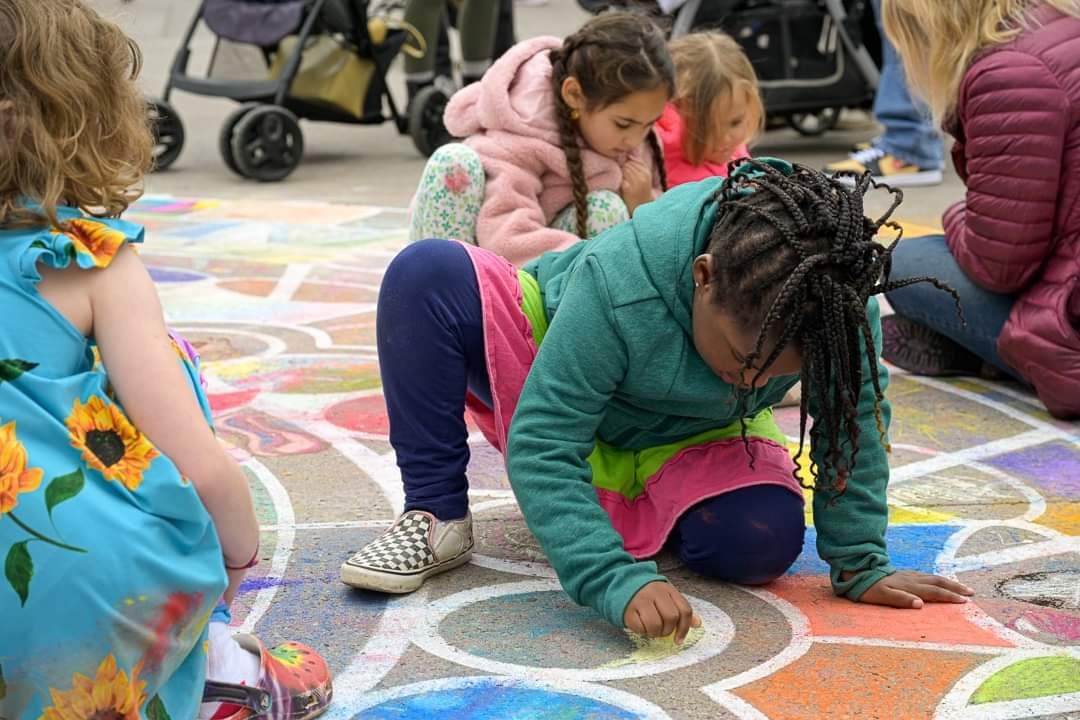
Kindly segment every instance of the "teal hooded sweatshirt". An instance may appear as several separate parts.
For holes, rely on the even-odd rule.
[[[717,211],[716,194],[722,180],[713,179],[674,188],[656,201],[639,208],[632,220],[564,251],[545,255],[524,268],[538,283],[549,324],[513,415],[507,446],[508,475],[528,525],[541,544],[567,593],[578,603],[592,607],[620,628],[628,602],[647,583],[664,580],[653,561],[637,561],[625,551],[622,540],[597,500],[588,459],[597,438],[624,450],[640,450],[676,441],[738,421],[735,388],[714,374],[697,353],[692,338],[693,259],[705,252]],[[868,364],[864,359],[857,463],[843,494],[815,493],[813,505],[819,555],[830,565],[834,592],[856,600],[870,586],[893,571],[886,549],[888,462],[873,413],[874,394]],[[749,395],[749,417],[776,404],[799,377],[775,378]],[[880,357],[880,320],[876,300],[870,299],[868,311]],[[887,372],[880,364],[876,369],[882,389],[887,385]],[[812,447],[811,452],[820,465],[827,447]],[[887,428],[891,410],[885,401],[880,408]],[[845,582],[839,576],[845,570],[857,572]]]

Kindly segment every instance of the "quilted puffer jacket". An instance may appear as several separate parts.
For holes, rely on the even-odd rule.
[[[954,120],[946,127],[957,140],[953,150],[954,163],[966,186],[966,197],[947,211],[944,218],[947,242],[959,265],[974,282],[992,292],[1016,295],[1016,300],[997,344],[1001,357],[1031,383],[1052,415],[1065,418],[1080,416],[1080,21],[1044,5],[1034,10],[1032,27],[1013,40],[978,56],[964,76]]]

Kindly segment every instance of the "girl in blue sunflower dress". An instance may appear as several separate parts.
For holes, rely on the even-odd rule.
[[[214,437],[193,351],[168,333],[153,283],[132,246],[142,241],[143,228],[120,219],[150,163],[152,144],[142,100],[133,80],[141,58],[133,41],[78,0],[0,0],[0,537],[0,719],[21,720],[248,718],[258,713],[279,720],[310,718],[327,708],[332,687],[325,661],[308,647],[290,642],[268,650],[256,638],[227,633],[228,607],[245,573],[258,560],[259,529],[245,475]],[[222,702],[224,690],[239,691],[233,702]]]

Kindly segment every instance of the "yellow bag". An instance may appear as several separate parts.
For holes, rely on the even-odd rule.
[[[373,60],[359,57],[345,44],[328,35],[311,36],[302,51],[300,66],[288,94],[299,100],[331,106],[356,118],[363,117],[364,102],[376,68]],[[271,79],[281,76],[298,40],[296,36],[288,36],[280,42],[269,71]]]

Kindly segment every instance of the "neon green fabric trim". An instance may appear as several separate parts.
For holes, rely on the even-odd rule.
[[[643,492],[647,481],[670,459],[685,448],[710,442],[742,437],[740,422],[736,421],[724,427],[710,430],[672,443],[637,451],[619,449],[598,439],[588,461],[592,467],[592,484],[596,487],[616,492],[632,500]],[[530,324],[535,342],[539,346],[549,328],[539,285],[535,278],[524,270],[518,270],[518,276],[522,291],[522,310]],[[786,438],[776,423],[771,407],[747,420],[747,436],[770,439],[782,445],[786,444]]]
[[[535,343],[539,347],[548,328],[548,323],[543,304],[542,294],[537,280],[524,270],[518,270],[519,281],[522,291],[522,303],[521,308],[531,326]]]
[[[598,439],[594,450],[588,459],[592,469],[592,483],[595,487],[616,492],[631,500],[637,497],[644,491],[647,481],[672,457],[685,448],[710,442],[741,437],[741,428],[739,420],[724,427],[710,430],[672,443],[637,451],[619,449]],[[747,436],[770,439],[782,445],[786,444],[786,438],[776,423],[770,407],[747,420]]]

